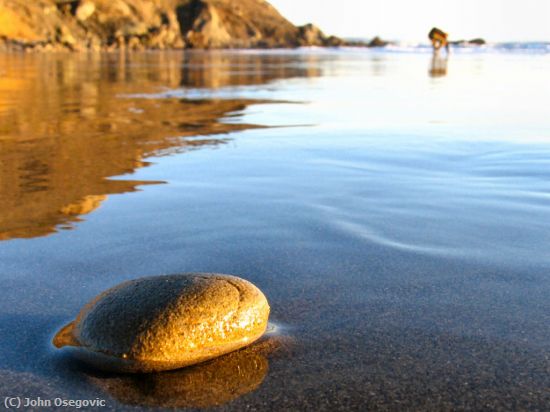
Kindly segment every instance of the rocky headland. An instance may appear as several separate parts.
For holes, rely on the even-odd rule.
[[[265,0],[242,0],[235,2],[226,0],[0,0],[0,49],[43,50],[68,50],[153,49],[283,48],[306,46],[339,46],[347,43],[340,38],[325,35],[321,30],[312,24],[296,27]]]

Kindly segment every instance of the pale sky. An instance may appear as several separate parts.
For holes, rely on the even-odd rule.
[[[332,34],[343,37],[371,37],[378,35],[385,39],[421,42],[427,42],[427,33],[434,25],[450,33],[451,40],[466,39],[482,37],[490,42],[511,41],[550,41],[550,0],[368,0],[269,0],[283,15],[296,24],[311,22],[317,25],[327,34]]]

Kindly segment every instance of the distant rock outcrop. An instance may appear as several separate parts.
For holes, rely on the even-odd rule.
[[[383,40],[378,36],[376,36],[368,43],[368,47],[384,47],[388,45],[390,43],[387,41]]]
[[[480,38],[477,38],[469,40],[464,40],[452,41],[448,43],[452,45],[455,46],[463,47],[468,46],[481,46],[486,45],[486,41],[484,39]]]
[[[320,28],[312,24],[306,24],[298,27],[298,40],[300,46],[312,46],[335,47],[345,45],[345,41],[337,37],[333,36],[327,36],[322,32]]]
[[[476,38],[468,41],[467,43],[473,45],[485,45],[486,43],[487,42],[483,39],[481,38]]]
[[[229,0],[32,0],[0,0],[0,43],[13,48],[43,50],[67,49],[72,50],[127,48],[135,49],[192,48],[265,48],[311,46],[338,46],[346,43],[335,36],[327,36],[318,28],[311,24],[297,28],[265,0],[241,0],[237,2]]]
[[[395,45],[395,42],[385,40],[378,36],[377,36],[369,40],[361,39],[347,39],[340,45],[349,47],[366,48],[372,48],[385,47],[389,45]]]

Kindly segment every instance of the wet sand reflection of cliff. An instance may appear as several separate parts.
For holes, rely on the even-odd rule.
[[[181,86],[214,89],[227,86],[259,85],[268,83],[275,80],[304,77],[320,77],[319,60],[324,57],[315,55],[269,54],[261,55],[242,51],[237,53],[197,51],[193,53],[184,54],[184,69],[182,73]]]
[[[168,53],[61,55],[4,55],[0,62],[0,240],[41,236],[63,229],[70,229],[81,216],[94,210],[111,194],[135,191],[138,185],[159,182],[144,182],[113,180],[107,178],[131,173],[147,164],[146,157],[170,154],[206,146],[218,145],[227,141],[227,133],[261,126],[235,122],[227,123],[222,120],[228,116],[238,116],[249,105],[263,102],[249,99],[197,100],[168,98],[158,99],[120,98],[124,94],[140,94],[181,87],[212,88],[234,85],[264,84],[277,79],[319,75],[318,71],[290,56],[229,53]]]

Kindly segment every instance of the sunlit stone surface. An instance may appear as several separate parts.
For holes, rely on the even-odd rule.
[[[83,308],[75,320],[61,329],[52,341],[57,348],[66,346],[78,357],[100,369],[124,372],[148,372],[175,369],[205,361],[248,345],[262,336],[266,329],[269,313],[269,306],[266,298],[260,290],[248,281],[228,275],[192,273],[143,278],[126,282],[112,288],[101,294]]]

